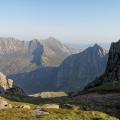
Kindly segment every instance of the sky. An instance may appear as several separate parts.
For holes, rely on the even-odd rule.
[[[54,37],[63,42],[68,43],[76,43],[74,44],[83,43],[109,43],[113,41],[117,41],[120,37],[120,0],[0,0],[0,36],[3,37],[13,37],[24,40],[30,40],[34,38],[42,39],[46,38],[50,36]]]

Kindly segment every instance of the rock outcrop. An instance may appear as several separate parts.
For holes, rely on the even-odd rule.
[[[95,78],[103,73],[106,67],[107,59],[107,51],[103,49],[103,48],[96,44],[92,47],[90,47],[83,51],[83,52],[76,54],[74,54],[70,56],[66,59],[64,61],[61,65],[58,70],[57,81],[57,87],[61,90],[70,91],[83,90],[85,86],[94,80]]]
[[[115,83],[120,82],[120,39],[118,42],[112,43],[109,51],[109,54],[107,66],[105,71],[104,74],[97,78],[96,79],[96,80],[89,84],[86,88],[86,89],[97,86],[107,83]]]
[[[8,108],[12,108],[12,105],[10,104],[4,99],[0,97],[0,110]]]
[[[4,74],[0,72],[0,94],[3,95],[5,94],[10,95],[25,95],[25,92],[22,90],[24,89],[22,89],[16,85],[14,84],[13,80],[9,79],[8,80]]]

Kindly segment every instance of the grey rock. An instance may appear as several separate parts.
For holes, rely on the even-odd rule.
[[[78,53],[80,51],[79,50],[72,48],[63,44],[54,38],[53,37],[49,37],[48,39],[42,40],[35,39],[28,41],[21,41],[14,38],[0,38],[0,71],[6,74],[8,78],[12,79],[21,87],[28,93],[31,94],[43,91],[54,91],[56,86],[55,87],[56,81],[56,74],[58,67],[62,62],[65,58],[74,53]],[[51,83],[51,87],[50,85]]]
[[[75,53],[79,51],[63,44],[54,38],[51,37],[44,40],[42,40],[34,39],[30,41],[21,41],[14,38],[0,38],[0,71],[1,71],[7,75],[15,74],[20,73],[32,71],[40,67],[46,66],[50,66],[52,67],[57,66],[68,56],[73,53]]]
[[[37,109],[35,111],[34,109],[35,115],[37,118],[38,118],[42,116],[49,115],[49,112],[44,111]]]
[[[100,47],[100,46],[96,44],[92,47],[90,47],[83,51],[77,54],[74,54],[65,59],[63,63],[62,63],[58,69],[57,78],[57,84],[58,90],[71,91],[82,90],[91,82],[95,80],[95,78],[103,73],[106,67],[107,61],[107,51]]]

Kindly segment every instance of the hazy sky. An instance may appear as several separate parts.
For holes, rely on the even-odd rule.
[[[35,38],[45,38],[49,36],[53,36],[60,40],[64,42],[75,43],[86,43],[103,42],[107,43],[113,41],[117,41],[120,37],[120,0],[0,0],[0,36],[6,37],[10,36],[18,38],[27,40]]]

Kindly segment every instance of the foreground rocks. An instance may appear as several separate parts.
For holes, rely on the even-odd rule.
[[[2,99],[0,99],[0,111],[1,109],[12,108],[12,105],[7,102],[6,100]]]
[[[37,109],[35,111],[34,109],[35,115],[37,118],[38,118],[42,116],[49,115],[49,112],[44,111]]]
[[[37,106],[37,107],[34,111],[37,118],[38,116],[38,118],[42,116],[49,115],[49,112],[46,111],[46,109],[59,109],[59,105],[57,104],[44,104],[41,106]]]
[[[9,79],[7,79],[7,78],[4,74],[0,72],[0,95],[18,95],[25,96],[26,95],[22,88],[19,87],[15,84],[14,84],[13,80]]]

